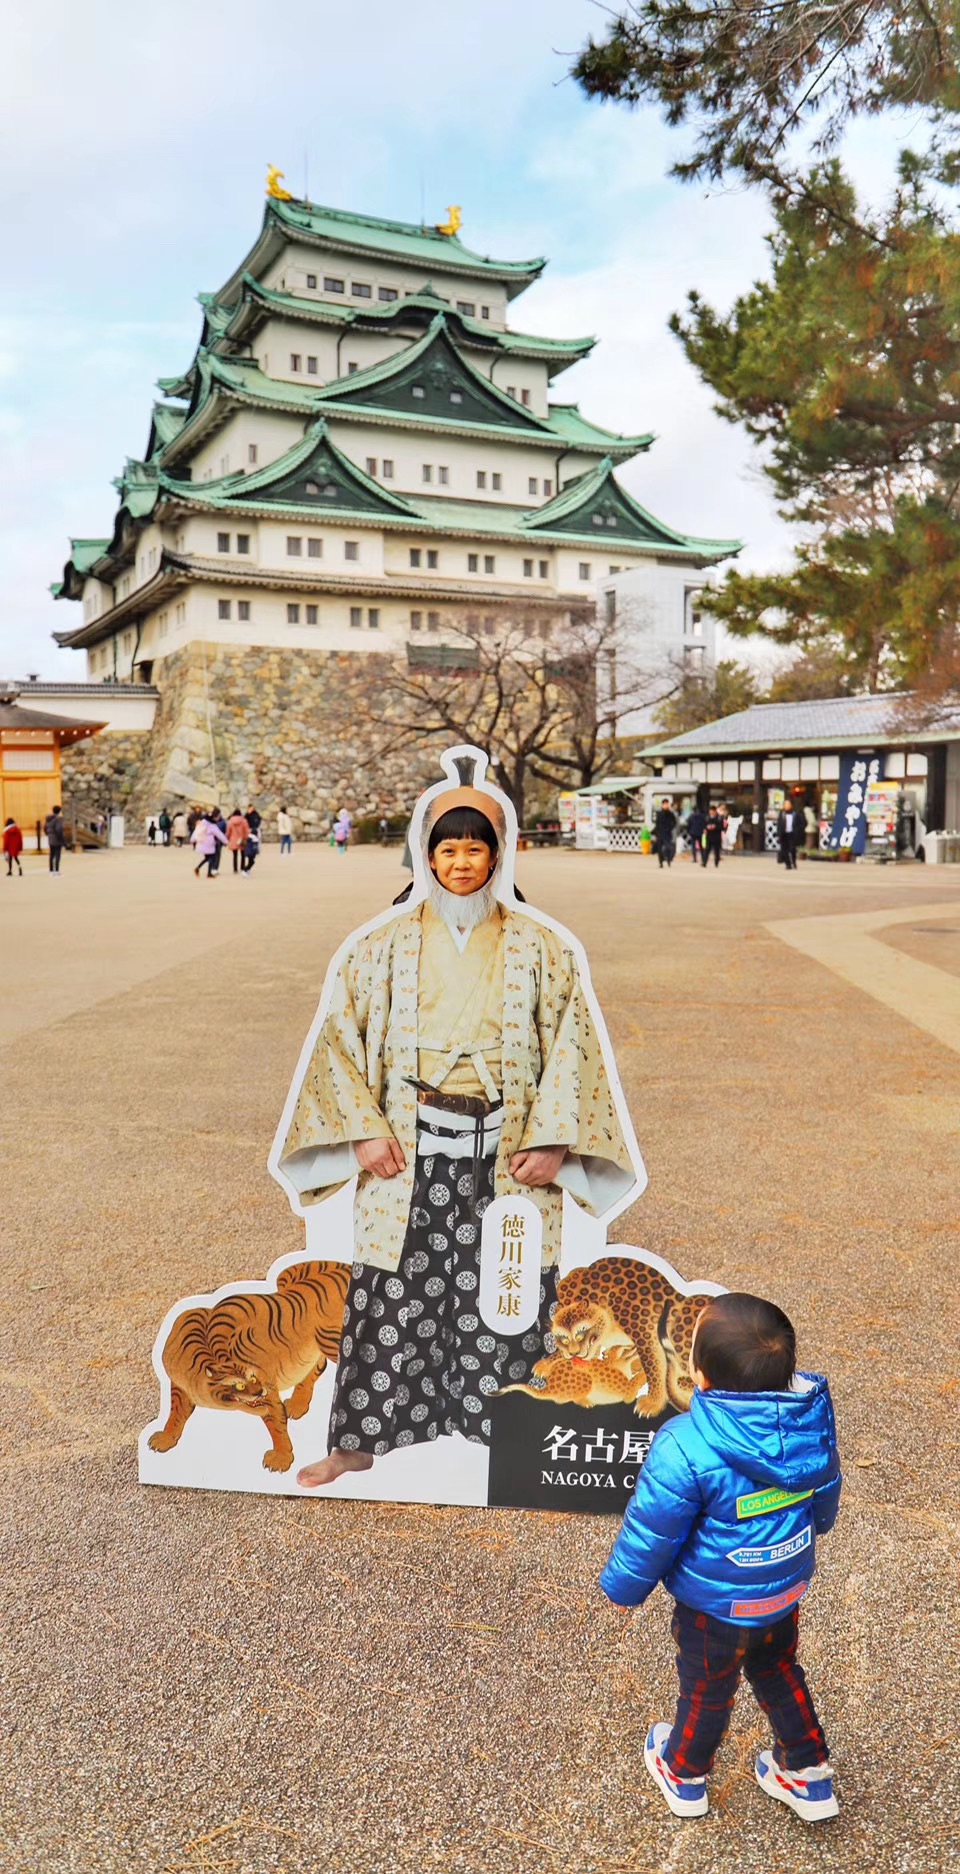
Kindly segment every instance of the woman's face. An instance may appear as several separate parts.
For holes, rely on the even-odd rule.
[[[441,840],[429,856],[430,865],[441,886],[452,894],[466,896],[480,890],[487,882],[493,870],[494,861],[489,847],[480,839],[466,837]]]

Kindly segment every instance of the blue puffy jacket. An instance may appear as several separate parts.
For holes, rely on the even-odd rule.
[[[660,1580],[675,1599],[725,1621],[757,1627],[783,1616],[802,1596],[815,1570],[815,1535],[830,1530],[837,1513],[841,1484],[832,1401],[824,1377],[798,1374],[791,1392],[734,1393],[719,1390],[695,1391],[690,1411],[669,1421],[656,1435],[600,1584],[613,1603],[640,1606]]]

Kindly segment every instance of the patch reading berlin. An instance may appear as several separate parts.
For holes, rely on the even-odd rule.
[[[744,1520],[763,1515],[811,1498],[814,1494],[812,1489],[794,1493],[775,1488],[765,1490],[737,1498],[737,1520]]]

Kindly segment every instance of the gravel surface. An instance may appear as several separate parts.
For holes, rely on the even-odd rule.
[[[176,1296],[256,1274],[299,1242],[299,1227],[264,1167],[267,1150],[332,948],[401,885],[396,853],[297,848],[290,862],[268,849],[250,880],[194,881],[185,854],[136,851],[66,860],[59,884],[37,867],[0,888],[5,929],[0,1360],[4,1702],[0,1815],[1,1874],[488,1874],[887,1874],[932,1874],[959,1866],[957,1563],[960,1544],[957,1147],[960,1140],[960,1061],[952,1049],[775,937],[771,922],[943,904],[943,923],[960,925],[960,881],[947,870],[803,867],[789,877],[767,861],[727,861],[717,874],[600,855],[522,854],[519,880],[529,899],[574,926],[586,945],[650,1175],[650,1188],[613,1234],[667,1256],[683,1273],[770,1293],[797,1321],[803,1361],[832,1378],[847,1476],[844,1503],[804,1613],[802,1652],[834,1750],[842,1816],[816,1832],[761,1795],[751,1769],[765,1726],[744,1690],[716,1771],[706,1820],[675,1822],[644,1774],[640,1753],[648,1721],[669,1714],[674,1696],[668,1601],[660,1594],[632,1620],[609,1608],[595,1582],[616,1528],[609,1519],[143,1490],[136,1483],[135,1435],[156,1409],[149,1349],[161,1315]],[[943,955],[944,1007],[960,1002],[955,963]],[[940,938],[921,936],[910,952],[935,966]]]

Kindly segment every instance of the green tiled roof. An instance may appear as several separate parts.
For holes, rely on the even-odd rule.
[[[367,369],[348,376],[324,387],[324,400],[332,403],[371,404],[376,408],[414,416],[418,414],[412,388],[414,384],[423,400],[423,411],[432,419],[477,422],[523,431],[543,429],[541,419],[483,376],[457,349],[449,333],[445,311],[439,311],[419,340]],[[461,416],[449,400],[451,393],[466,402]],[[381,393],[369,398],[370,391]]]
[[[684,535],[655,519],[617,482],[613,474],[613,459],[608,455],[597,466],[571,481],[545,506],[527,514],[525,525],[538,534],[571,534],[582,540],[590,538],[598,547],[606,541],[630,540],[662,550],[675,550],[716,559],[741,551],[742,543],[734,540],[723,541]]]
[[[536,279],[547,263],[543,257],[520,261],[500,261],[471,250],[456,236],[443,235],[434,227],[365,216],[295,200],[285,202],[267,198],[260,235],[242,265],[215,297],[224,305],[233,305],[238,280],[246,270],[258,274],[295,239],[331,252],[356,255],[371,262],[377,257],[424,267],[427,271],[452,272],[461,276],[494,281],[505,286],[509,298],[522,291]]]
[[[86,572],[99,559],[110,544],[109,538],[76,538],[71,540],[71,558],[78,572]]]
[[[477,341],[483,348],[552,361],[560,367],[587,355],[596,343],[596,338],[560,339],[500,329],[488,323],[458,312],[451,302],[429,287],[391,302],[366,306],[307,297],[267,288],[248,273],[243,276],[241,296],[236,306],[227,312],[218,344],[249,329],[251,308],[262,315],[273,312],[309,323],[363,330],[365,326],[375,329],[397,323],[415,311],[432,315],[442,310],[454,327],[461,342]]]
[[[179,432],[186,418],[185,408],[171,404],[158,402],[153,407],[146,457],[149,461],[153,455],[163,449]]]
[[[444,313],[438,314],[420,340],[374,366],[314,389],[265,375],[253,359],[226,357],[211,351],[199,352],[190,410],[171,443],[184,442],[190,424],[218,393],[233,399],[298,414],[382,422],[395,426],[414,424],[418,427],[536,442],[594,453],[603,452],[622,462],[650,446],[654,436],[620,437],[585,421],[576,405],[550,406],[547,417],[540,417],[486,379],[453,344]],[[420,369],[428,374],[433,346],[445,355],[432,361],[469,388],[471,401],[456,407],[448,405],[446,415],[424,400],[422,415],[413,399],[393,392]],[[384,394],[379,398],[369,395],[380,386]]]

